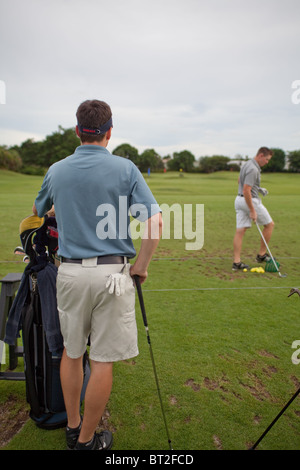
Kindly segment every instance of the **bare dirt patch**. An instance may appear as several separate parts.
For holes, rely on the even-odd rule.
[[[185,385],[190,387],[195,391],[199,391],[200,389],[200,385],[195,382],[193,378],[188,379],[185,383]]]
[[[300,388],[300,382],[298,378],[294,376],[291,376],[291,379],[294,384],[296,388],[296,390]]]
[[[263,368],[262,371],[263,372],[269,377],[273,376],[272,375],[272,374],[277,373],[277,368],[274,366],[267,366]]]
[[[102,431],[103,429],[108,430],[113,433],[116,432],[116,428],[114,427],[110,421],[111,416],[109,410],[106,408],[104,412],[97,428],[97,431]]]
[[[178,404],[178,402],[177,398],[173,395],[171,397],[170,395],[169,401],[172,406],[173,404],[173,406]]]
[[[28,410],[28,406],[24,404],[20,405],[17,398],[13,395],[9,395],[7,402],[0,407],[0,448],[6,445],[21,429],[25,423],[29,419]]]
[[[270,352],[269,352],[265,350],[260,350],[262,351],[258,351],[258,353],[260,356],[273,358],[275,359],[279,359],[279,357]]]
[[[254,422],[255,424],[259,424],[261,421],[262,417],[258,415],[255,415],[254,418]]]
[[[272,400],[272,398],[270,394],[266,389],[263,383],[259,377],[255,374],[250,374],[249,372],[248,377],[250,377],[252,384],[240,382],[243,387],[250,392],[253,397],[260,401],[262,401],[266,399],[271,400]]]
[[[221,440],[218,436],[214,435],[213,437],[213,441],[215,446],[217,450],[223,450],[223,446]]]
[[[210,390],[214,390],[220,387],[220,382],[215,380],[213,380],[205,376],[203,384],[206,388]]]

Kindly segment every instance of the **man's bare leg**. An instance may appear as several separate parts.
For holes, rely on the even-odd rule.
[[[112,374],[113,364],[98,362],[91,360],[91,372],[85,394],[85,401],[83,421],[79,438],[79,442],[87,442],[91,440],[99,423],[104,411],[110,395],[112,386]],[[83,382],[83,366],[82,357],[75,359],[69,358],[64,350],[62,358],[60,371],[61,375],[61,382],[68,419],[68,426],[71,428],[77,428],[80,423],[80,399]]]
[[[91,373],[85,394],[85,401],[83,421],[78,441],[81,442],[89,442],[93,437],[96,429],[103,414],[111,392],[113,376],[113,363],[109,362],[107,363],[92,361],[91,359]]]
[[[75,359],[68,357],[65,349],[64,349],[61,361],[60,370],[61,385],[63,391],[64,399],[68,420],[68,426],[71,428],[75,428],[79,426],[80,422],[80,399],[83,382],[83,364],[82,357]]]
[[[246,228],[237,228],[236,231],[233,242],[234,256],[234,263],[238,263],[242,260],[240,258],[243,240],[244,235],[246,231]]]

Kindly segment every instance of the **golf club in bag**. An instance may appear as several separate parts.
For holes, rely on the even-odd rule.
[[[150,338],[148,324],[146,314],[140,281],[139,276],[134,275],[140,306],[144,324],[147,336],[147,340],[149,345],[151,359],[156,383],[157,391],[160,403],[163,418],[169,446],[170,450],[173,450],[166,419],[162,400],[156,368]]]
[[[281,274],[278,267],[276,262],[270,250],[262,232],[257,222],[258,221],[255,221],[256,225],[262,239],[263,240],[267,250],[278,273],[280,277],[284,278],[288,275],[286,274]]]

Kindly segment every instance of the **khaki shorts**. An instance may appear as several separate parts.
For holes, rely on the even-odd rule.
[[[244,197],[237,196],[235,200],[236,220],[236,228],[248,228],[252,226],[253,221],[250,217],[250,211]],[[262,203],[260,198],[252,198],[252,202],[255,210],[257,214],[257,221],[259,225],[267,225],[273,221],[267,209]]]
[[[135,290],[132,278],[129,273],[129,265],[117,264],[85,266],[81,264],[63,263],[58,267],[57,286],[57,301],[62,335],[67,354],[70,358],[79,358],[85,351],[90,336],[90,348],[89,355],[92,360],[103,362],[113,362],[128,359],[138,355],[136,318],[135,317]],[[125,266],[126,285],[125,294],[118,296],[109,293],[106,284],[110,274],[120,273]]]

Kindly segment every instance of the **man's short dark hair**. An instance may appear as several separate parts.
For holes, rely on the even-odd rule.
[[[82,103],[78,107],[76,115],[77,119],[79,125],[91,129],[95,129],[99,128],[108,121],[112,116],[111,108],[108,104],[102,101],[96,100],[87,100]],[[90,135],[79,131],[79,135],[81,142],[101,142],[106,134]]]
[[[273,151],[267,147],[262,147],[258,150],[257,155],[262,153],[265,157],[269,155],[273,156]]]

